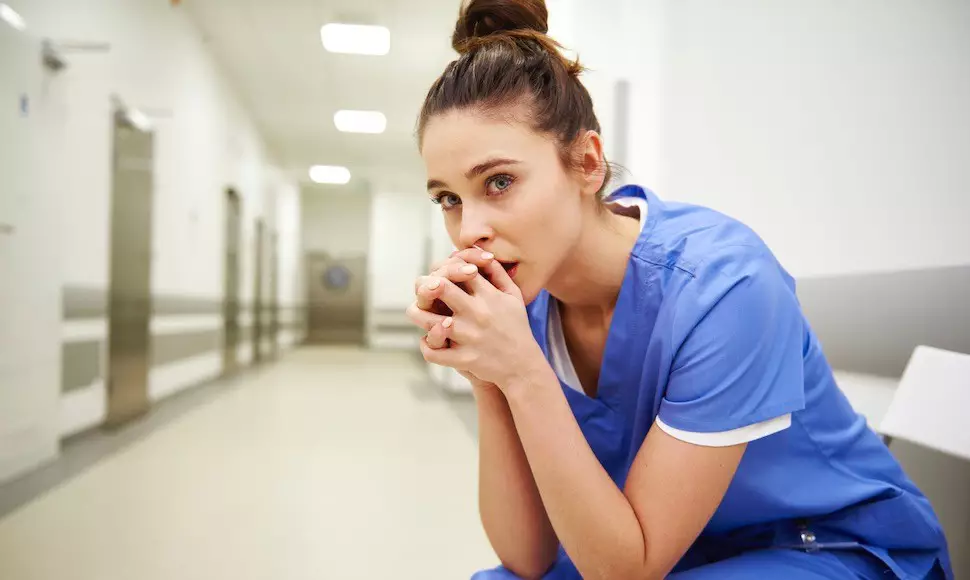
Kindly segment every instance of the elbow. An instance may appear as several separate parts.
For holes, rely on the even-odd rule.
[[[538,558],[538,557],[516,562],[502,560],[502,566],[517,577],[523,580],[541,580],[550,570],[555,562],[555,558]]]
[[[628,579],[631,580],[664,580],[667,575],[641,566],[621,566],[611,565],[603,568],[597,572],[589,575],[583,573],[583,578],[592,578],[606,580]]]

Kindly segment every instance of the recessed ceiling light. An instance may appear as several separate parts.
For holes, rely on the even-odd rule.
[[[381,26],[330,23],[321,27],[321,37],[324,47],[327,51],[337,53],[371,55],[386,55],[390,48],[390,32],[388,28]]]
[[[378,111],[339,110],[334,115],[334,123],[337,129],[342,132],[379,134],[385,132],[387,121],[385,115]]]
[[[23,18],[12,8],[6,4],[0,4],[0,18],[16,30],[22,31],[26,28],[26,24]]]
[[[310,168],[309,175],[313,182],[323,184],[345,184],[349,182],[351,177],[350,171],[346,167],[338,166],[316,165]]]

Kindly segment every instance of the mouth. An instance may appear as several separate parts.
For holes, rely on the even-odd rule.
[[[514,278],[518,270],[519,262],[504,262],[500,261],[500,263],[505,270],[508,274],[510,278]]]

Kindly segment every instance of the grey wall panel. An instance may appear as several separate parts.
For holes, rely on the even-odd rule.
[[[67,286],[62,289],[62,301],[65,320],[97,318],[107,317],[108,307],[108,293],[106,288]],[[159,316],[203,314],[222,314],[222,300],[217,298],[204,298],[173,295],[155,294],[151,299],[153,315]],[[240,302],[238,306],[242,309],[252,308],[249,302]]]
[[[239,326],[238,343],[242,344],[250,342],[252,339],[253,334],[251,326]]]
[[[62,348],[62,393],[89,386],[96,380],[103,376],[101,352],[102,346],[101,341],[90,341],[88,342],[77,342],[63,343]]]
[[[170,315],[215,314],[222,314],[223,302],[219,299],[164,295],[157,295],[153,297],[153,314],[161,316]]]
[[[817,334],[832,366],[838,369],[896,377],[901,375],[914,348],[921,344],[970,354],[970,266],[806,279],[798,281],[798,296],[810,324]]]
[[[187,333],[157,335],[153,337],[150,360],[152,367],[158,366],[199,355],[219,351],[221,346],[221,329],[211,331],[202,331]]]
[[[63,316],[67,320],[91,318],[103,318],[107,316],[108,306],[108,293],[106,288],[78,287],[67,286],[62,289]]]

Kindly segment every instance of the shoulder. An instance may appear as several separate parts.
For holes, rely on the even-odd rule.
[[[639,257],[680,269],[695,276],[702,274],[704,269],[714,269],[729,275],[743,265],[776,265],[774,257],[764,240],[747,225],[732,217],[707,207],[675,202],[666,202],[654,198],[649,200],[650,228],[635,250]]]
[[[660,299],[679,313],[679,323],[691,326],[730,293],[735,297],[734,304],[748,304],[752,305],[782,302],[797,309],[794,291],[794,281],[777,260],[763,239],[749,227],[740,221],[710,208],[688,204],[662,201],[650,192],[644,192],[648,202],[648,224],[634,250],[634,259],[640,262],[640,271],[658,282]]]

